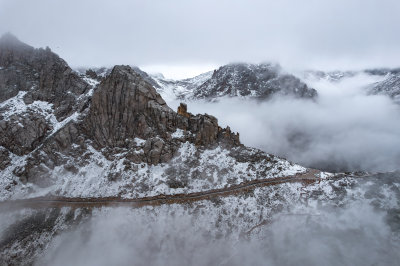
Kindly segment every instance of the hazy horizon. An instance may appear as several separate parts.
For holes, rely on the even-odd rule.
[[[167,79],[178,80],[194,77],[207,72],[215,70],[222,66],[229,64],[260,64],[269,63],[281,65],[286,70],[297,72],[300,71],[325,71],[329,72],[338,71],[360,71],[368,69],[393,68],[399,68],[400,64],[397,66],[373,66],[361,68],[341,68],[329,69],[309,68],[305,67],[301,68],[293,68],[283,65],[277,61],[261,61],[257,62],[243,61],[232,61],[221,64],[189,64],[185,65],[169,64],[142,65],[130,64],[129,65],[138,67],[142,70],[152,75],[161,74]],[[85,68],[99,68],[104,67],[111,68],[116,65],[120,65],[123,63],[92,65],[88,64],[78,65],[72,65],[59,53],[52,47],[45,45],[46,46],[37,47],[33,46],[35,48],[43,48],[48,47],[66,61],[70,67],[74,69]],[[31,46],[33,45],[20,38],[12,32],[8,31],[0,33],[0,37],[6,34],[10,34],[16,37],[18,40]]]
[[[0,0],[0,34],[11,32],[21,40],[35,47],[49,47],[67,61],[72,67],[89,66],[109,66],[119,64],[136,65],[144,69],[160,72],[169,78],[184,78],[198,74],[207,69],[233,62],[277,62],[287,69],[351,70],[384,67],[398,67],[400,60],[400,36],[396,34],[400,19],[397,13],[400,8],[400,2],[392,0],[378,1],[345,0],[323,2],[310,0],[300,2],[288,1],[221,1],[216,3],[212,1],[128,1],[87,1],[83,2],[73,1],[54,2],[49,0],[32,1],[22,0],[14,1]]]

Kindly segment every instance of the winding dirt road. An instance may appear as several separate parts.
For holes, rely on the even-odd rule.
[[[132,207],[153,206],[164,204],[184,203],[209,199],[241,193],[253,190],[258,187],[268,186],[291,182],[313,183],[322,180],[320,177],[320,170],[308,169],[305,173],[289,176],[249,181],[223,188],[185,194],[161,195],[140,198],[128,199],[117,197],[85,198],[53,197],[55,196],[45,197],[38,197],[34,198],[0,202],[0,209],[34,208],[75,207],[73,208],[92,207],[115,206],[128,206]]]

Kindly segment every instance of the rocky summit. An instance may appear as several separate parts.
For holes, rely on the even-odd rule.
[[[92,88],[84,81],[60,58],[49,49],[36,49],[21,42],[10,34],[5,34],[0,40],[0,92],[0,145],[16,155],[25,155],[31,152],[40,145],[50,135],[56,131],[55,125],[74,114],[83,110],[88,99],[86,93]]]

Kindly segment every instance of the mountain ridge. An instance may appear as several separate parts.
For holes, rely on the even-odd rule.
[[[153,86],[142,77],[143,73],[138,73],[129,66],[116,65],[109,73],[96,82],[88,82],[89,77],[83,77],[72,71],[64,61],[47,49],[44,53],[40,50],[33,50],[34,58],[33,62],[46,62],[47,64],[34,64],[30,67],[25,63],[32,55],[28,54],[20,60],[29,73],[40,73],[37,78],[34,74],[32,80],[34,84],[29,90],[16,85],[17,95],[2,102],[0,107],[1,155],[3,161],[0,186],[4,188],[1,198],[26,197],[34,192],[68,196],[81,195],[101,196],[108,195],[124,195],[128,197],[135,195],[150,195],[162,188],[166,193],[177,193],[182,191],[197,191],[212,185],[218,187],[228,185],[227,180],[233,184],[262,177],[272,177],[305,171],[305,168],[292,164],[282,159],[242,145],[239,140],[239,135],[231,131],[229,127],[221,129],[216,118],[208,114],[194,115],[188,112],[186,104],[181,104],[177,112],[169,108]],[[218,154],[218,160],[224,159],[228,165],[240,165],[249,160],[253,166],[241,172],[233,166],[230,170],[217,161],[204,159],[213,154]],[[218,180],[209,179],[213,172],[205,174],[199,170],[210,164],[220,175]],[[1,73],[7,80],[8,70],[16,65],[17,61],[12,64],[4,65]],[[105,184],[116,187],[115,189],[94,191]],[[65,116],[56,116],[59,108],[70,110]],[[97,181],[92,180],[92,174],[87,173],[88,169],[94,173],[100,173]],[[87,190],[79,187],[82,182],[90,186]],[[73,97],[62,105],[66,94]],[[2,83],[0,90],[7,90],[7,84]],[[27,145],[20,144],[19,139],[23,139]],[[16,107],[20,108],[18,112],[12,112]],[[155,169],[163,169],[160,175]],[[133,188],[132,184],[143,184]],[[9,135],[9,127],[14,128]],[[149,169],[145,173],[140,168]],[[46,78],[51,82],[42,82]],[[96,161],[103,161],[98,166]],[[153,178],[145,178],[150,174]],[[27,131],[30,127],[34,132]],[[71,185],[65,187],[65,182]]]

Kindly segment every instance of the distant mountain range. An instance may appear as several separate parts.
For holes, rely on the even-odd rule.
[[[399,102],[400,88],[400,68],[389,69],[385,68],[379,69],[369,69],[361,71],[334,71],[330,72],[316,71],[307,71],[301,72],[298,76],[285,72],[279,65],[265,64],[253,64],[237,63],[222,66],[216,70],[207,72],[194,77],[181,80],[166,79],[161,75],[154,75],[146,73],[136,66],[131,66],[142,78],[152,85],[167,101],[172,100],[179,100],[190,101],[199,100],[216,101],[220,98],[227,97],[234,97],[250,99],[254,99],[262,101],[268,100],[275,96],[284,97],[289,97],[305,99],[316,99],[318,96],[318,91],[306,84],[309,79],[325,80],[332,82],[339,82],[344,79],[353,77],[360,74],[375,76],[381,78],[380,82],[372,83],[365,87],[365,93],[375,95],[386,95],[392,98],[395,102]],[[101,81],[113,69],[104,68],[77,69],[83,78],[92,78],[97,81]]]
[[[268,64],[248,64],[238,63],[223,66],[216,70],[204,73],[198,76],[181,80],[174,80],[166,79],[161,75],[150,75],[134,66],[131,67],[156,89],[165,98],[170,99],[193,100],[203,99],[213,101],[221,97],[236,97],[251,98],[261,100],[266,100],[275,95],[286,96],[311,99],[316,97],[317,93],[315,89],[309,88],[306,84],[296,77],[290,74],[284,73],[279,66]],[[106,74],[111,72],[111,69],[103,68],[96,68],[92,69],[77,69],[80,73],[100,81]]]

